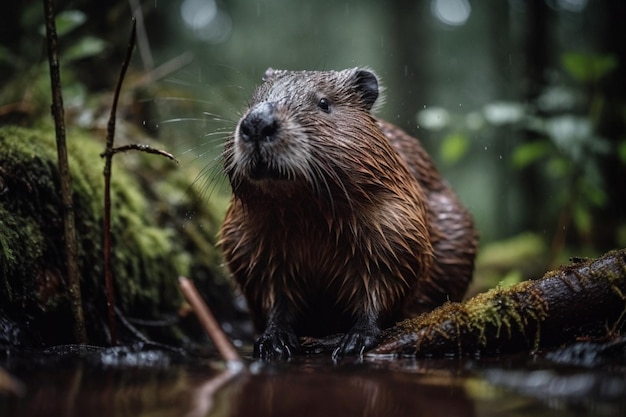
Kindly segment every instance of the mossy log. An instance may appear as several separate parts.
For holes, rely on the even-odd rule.
[[[183,300],[178,285],[178,276],[183,274],[192,277],[208,298],[221,300],[218,309],[230,300],[231,289],[221,267],[221,259],[215,245],[219,219],[207,200],[195,194],[190,181],[171,161],[151,155],[134,154],[117,157],[112,178],[112,203],[113,265],[118,307],[125,315],[147,321],[169,318],[173,325],[151,328],[152,336],[173,341],[184,335],[175,323]],[[52,128],[32,129],[5,127],[0,129],[0,346],[46,346],[73,342],[63,250],[63,228],[55,143]],[[105,145],[88,132],[69,134],[68,143],[79,249],[79,263],[88,334],[91,343],[107,344],[102,253],[103,181],[103,161],[100,155]],[[195,213],[193,221],[185,222],[191,212]]]
[[[383,342],[369,354],[425,356],[450,356],[494,354],[509,352],[534,351],[573,342],[578,339],[600,338],[621,332],[624,326],[624,313],[626,309],[626,249],[609,252],[596,260],[578,261],[545,274],[542,278],[523,282],[508,288],[496,288],[478,295],[463,303],[448,303],[426,314],[400,322],[394,327],[386,331]]]

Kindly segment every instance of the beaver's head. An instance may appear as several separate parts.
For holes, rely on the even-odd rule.
[[[346,178],[358,179],[372,164],[371,158],[378,159],[377,154],[388,153],[391,149],[379,130],[370,112],[379,97],[379,83],[376,75],[368,70],[355,68],[341,71],[303,71],[267,70],[262,83],[255,91],[250,105],[239,122],[233,135],[226,145],[224,155],[225,169],[236,195],[243,189],[252,188],[273,193],[297,187],[302,188],[302,182],[308,184],[309,191],[328,193],[331,188],[345,188]]]

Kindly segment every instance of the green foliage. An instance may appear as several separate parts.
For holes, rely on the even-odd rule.
[[[85,23],[87,19],[86,15],[81,10],[68,10],[57,13],[55,20],[56,30],[58,38],[61,38],[68,34]],[[41,24],[38,31],[41,36],[45,37],[46,33],[45,25]]]
[[[81,26],[86,22],[87,18],[85,14],[81,11],[77,10],[66,10],[68,11],[63,11],[57,14],[55,21],[56,24],[57,36],[61,38],[75,29]],[[44,31],[41,33],[45,33],[45,29]]]
[[[419,112],[416,117],[419,126],[434,131],[446,131],[448,132],[441,142],[439,150],[439,155],[443,163],[450,165],[454,165],[463,159],[467,154],[470,148],[469,130],[473,130],[482,124],[482,116],[479,121],[469,116],[465,119],[451,115],[447,110],[440,107],[430,107]],[[466,128],[464,124],[472,127]]]
[[[611,143],[599,134],[598,124],[602,113],[604,100],[598,89],[593,89],[591,95],[585,97],[586,109],[580,112],[572,111],[571,103],[565,106],[550,105],[551,112],[546,117],[531,113],[522,127],[537,134],[535,141],[520,144],[514,151],[514,166],[521,169],[533,164],[541,164],[547,177],[560,186],[556,188],[556,200],[565,212],[569,212],[574,226],[580,236],[590,236],[593,231],[593,209],[604,207],[608,201],[600,165],[604,157],[614,152]],[[563,67],[577,82],[593,86],[599,82],[617,67],[618,63],[615,57],[610,55],[596,55],[577,53],[567,53],[562,56]],[[542,103],[550,103],[547,97]],[[582,104],[581,110],[585,108]]]
[[[3,45],[0,45],[0,63],[7,65],[12,67],[16,65],[17,62],[19,62],[17,58],[8,48]]]
[[[546,259],[547,248],[543,237],[537,234],[525,233],[505,240],[491,243],[482,246],[476,261],[475,279],[472,285],[472,293],[481,292],[499,285],[505,287],[529,279],[543,272],[547,266]]]
[[[622,164],[626,165],[626,140],[623,140],[618,144],[617,149],[617,154]]]
[[[89,36],[81,38],[75,43],[70,46],[62,55],[63,61],[68,63],[87,58],[100,54],[106,48],[106,43],[101,39]]]
[[[539,160],[547,156],[552,151],[553,147],[549,142],[543,141],[535,141],[533,142],[523,143],[515,148],[512,155],[512,163],[515,168],[522,169]]]
[[[601,135],[600,123],[605,111],[605,98],[602,91],[598,86],[620,64],[614,55],[565,53],[561,60],[564,72],[570,75],[576,84],[547,86],[535,102],[525,103],[510,101],[497,101],[486,104],[481,111],[462,116],[451,114],[445,109],[433,107],[418,113],[419,125],[428,129],[447,132],[445,138],[441,143],[440,152],[441,159],[448,164],[458,163],[471,149],[469,137],[484,129],[500,129],[508,134],[512,131],[524,132],[531,140],[520,141],[512,150],[510,161],[513,168],[520,170],[532,168],[541,173],[551,194],[549,208],[558,210],[542,215],[553,215],[555,225],[558,219],[569,219],[583,241],[592,235],[594,227],[593,210],[604,207],[609,203],[602,166],[606,159],[614,156],[626,166],[626,140],[611,141]],[[560,229],[567,228],[568,224],[562,224]]]
[[[58,14],[56,19],[57,33],[60,41],[65,45],[60,54],[59,60],[67,64],[75,61],[92,57],[97,55],[103,52],[107,45],[104,40],[92,36],[72,37],[67,35],[81,26],[86,22],[87,18],[85,14],[78,10],[68,10]],[[42,34],[45,36],[45,29]]]
[[[0,45],[0,63],[11,68],[11,79],[0,86],[0,103],[22,103],[22,107],[28,110],[33,120],[49,115],[50,91],[50,80],[47,60],[41,58],[41,48],[32,48],[31,45],[45,45],[45,27],[42,22],[41,4],[36,4],[37,7],[26,7],[25,16],[22,20],[24,35],[23,43],[29,47],[23,47],[17,55],[4,45]],[[56,18],[57,32],[60,50],[58,59],[61,63],[61,78],[64,85],[63,92],[66,103],[83,103],[85,99],[87,88],[84,83],[79,80],[79,69],[69,64],[101,55],[107,49],[107,43],[99,38],[87,35],[76,35],[77,31],[87,22],[87,17],[83,12],[76,10],[61,11]]]
[[[444,138],[440,147],[440,156],[443,162],[451,165],[456,163],[465,155],[466,155],[470,146],[470,141],[467,135],[460,133],[451,133]]]
[[[613,55],[607,55],[569,52],[562,55],[561,61],[564,68],[573,78],[579,82],[589,84],[597,83],[618,67],[618,59]]]
[[[538,134],[537,140],[519,145],[514,151],[513,162],[515,167],[521,169],[536,163],[541,165],[546,176],[555,184],[562,184],[555,191],[556,202],[565,210],[570,212],[572,221],[580,236],[589,236],[593,230],[593,209],[604,207],[608,200],[599,165],[602,158],[610,153],[611,147],[608,141],[595,133],[595,126],[590,117],[577,116],[565,114],[540,119],[536,117],[530,128]]]

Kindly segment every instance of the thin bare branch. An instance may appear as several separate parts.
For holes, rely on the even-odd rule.
[[[129,4],[133,13],[133,17],[136,21],[138,30],[137,39],[138,49],[144,65],[144,70],[149,71],[154,68],[154,60],[152,55],[144,21],[144,16],[140,0],[129,0]]]
[[[75,216],[72,194],[71,177],[69,169],[64,119],[64,113],[58,57],[57,38],[53,0],[44,0],[44,12],[46,24],[46,33],[49,67],[51,81],[52,99],[51,109],[55,124],[58,159],[64,228],[64,237],[68,284],[68,289],[72,313],[74,321],[74,338],[79,343],[87,343],[87,338],[85,326],[80,283],[80,273],[78,265],[78,245],[76,237]]]
[[[162,64],[138,78],[134,80],[134,82],[131,87],[134,89],[142,87],[166,77],[184,67],[193,61],[194,57],[193,53],[187,51],[176,57]]]
[[[111,149],[112,154],[122,153],[130,151],[138,151],[153,154],[157,154],[165,157],[178,163],[178,160],[170,153],[163,150],[157,149],[145,144],[129,144]],[[101,154],[102,158],[106,156],[106,151]]]
[[[222,329],[204,301],[201,297],[192,281],[184,277],[179,277],[180,288],[193,309],[204,328],[225,361],[231,365],[242,365],[242,359],[238,352]]]
[[[104,223],[103,227],[104,241],[104,263],[107,306],[110,336],[112,345],[118,343],[117,335],[115,313],[115,301],[112,268],[111,245],[111,178],[114,137],[115,133],[116,113],[120,93],[125,74],[130,62],[135,44],[136,34],[136,22],[133,18],[133,23],[131,35],[116,87],[107,128],[106,149],[104,153],[105,159],[105,165],[103,174],[105,182],[104,199]]]

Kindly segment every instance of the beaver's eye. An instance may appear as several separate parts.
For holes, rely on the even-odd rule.
[[[327,113],[330,113],[330,101],[326,98],[321,98],[318,103],[318,107],[323,111]]]

